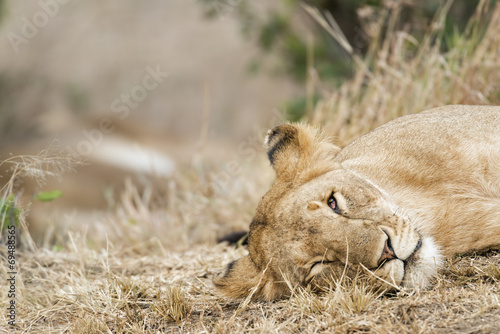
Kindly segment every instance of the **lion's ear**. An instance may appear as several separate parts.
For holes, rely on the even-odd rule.
[[[259,271],[248,255],[247,255],[229,264],[224,271],[216,275],[213,280],[215,287],[225,295],[228,297],[236,299],[246,297],[252,294],[252,299],[260,299],[271,300],[277,297],[280,293],[274,283],[268,277],[270,276],[264,271]]]
[[[289,124],[285,124],[276,127],[268,131],[264,143],[268,157],[278,177],[284,176],[293,177],[299,161],[301,153],[301,146],[299,140],[299,134],[300,130],[295,126]]]
[[[321,161],[328,165],[328,160],[334,158],[340,149],[326,140],[322,132],[318,129],[314,127],[301,124],[285,124],[276,127],[268,131],[264,143],[268,157],[275,171],[278,178],[285,181],[292,181],[298,173],[309,172],[315,161]]]

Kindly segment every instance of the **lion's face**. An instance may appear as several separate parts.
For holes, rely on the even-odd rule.
[[[426,282],[421,273],[433,265],[424,252],[433,245],[420,235],[413,225],[398,213],[383,193],[369,182],[340,167],[334,160],[339,149],[323,140],[317,131],[309,127],[284,125],[270,131],[266,140],[269,158],[277,174],[276,182],[261,200],[250,227],[249,246],[249,255],[230,264],[226,270],[214,279],[214,283],[227,295],[237,298],[253,293],[253,297],[272,299],[289,294],[289,287],[304,286],[309,284],[324,285],[329,277],[339,277],[344,273],[354,276],[357,271],[368,269],[384,280],[396,285],[417,286]]]

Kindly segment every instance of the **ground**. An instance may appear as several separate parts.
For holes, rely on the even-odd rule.
[[[157,205],[130,185],[119,208],[98,214],[91,219],[92,223],[73,228],[63,233],[54,232],[53,246],[33,249],[23,241],[16,253],[17,278],[16,285],[16,327],[1,327],[0,332],[27,333],[244,333],[290,332],[303,333],[358,332],[381,333],[494,333],[500,325],[500,249],[458,256],[449,260],[428,290],[418,292],[404,291],[383,294],[369,289],[362,280],[333,282],[331,288],[319,293],[297,288],[291,297],[273,302],[225,299],[214,289],[211,280],[215,272],[223,269],[227,263],[245,254],[246,248],[215,243],[216,238],[226,232],[245,228],[250,220],[256,203],[273,178],[264,158],[253,163],[243,166],[241,174],[232,177],[232,182],[222,189],[203,187],[200,170],[204,168],[207,176],[220,169],[216,165],[195,170],[187,168],[168,183],[167,201]],[[0,309],[6,310],[9,300],[6,289],[2,289]],[[253,174],[260,169],[263,179],[250,182],[247,173]],[[5,324],[7,314],[4,310],[0,316]],[[2,257],[7,257],[6,249],[2,248]]]
[[[451,259],[430,289],[419,293],[400,292],[396,294],[378,296],[349,284],[320,294],[299,290],[292,297],[276,302],[253,302],[229,301],[219,297],[211,284],[212,274],[224,264],[244,252],[225,245],[210,246],[198,246],[187,252],[166,252],[162,255],[139,254],[136,247],[119,252],[94,252],[75,244],[73,249],[62,251],[43,250],[36,254],[21,252],[19,259],[23,281],[19,287],[22,297],[18,299],[17,330],[11,332],[44,333],[101,333],[143,332],[216,333],[286,332],[314,333],[318,332],[423,333],[493,333],[500,327],[499,279],[500,251],[496,250],[480,255],[472,255]]]

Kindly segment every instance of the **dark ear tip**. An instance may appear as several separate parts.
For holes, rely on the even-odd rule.
[[[264,142],[265,147],[268,149],[276,143],[281,137],[294,135],[297,131],[297,130],[293,125],[289,124],[283,124],[275,127],[267,131],[266,136]]]
[[[275,128],[271,129],[269,129],[266,134],[264,141],[264,145],[267,150],[267,148],[270,142],[272,137],[274,134],[274,130]]]
[[[298,131],[296,127],[292,125],[288,124],[284,124],[275,127],[267,132],[266,137],[264,143],[265,148],[266,148],[269,160],[273,163],[275,153],[279,151],[285,147],[289,144],[296,138]]]
[[[269,129],[266,134],[266,136],[264,140],[264,147],[267,149],[265,150],[269,150],[270,146],[272,146],[273,139],[279,132],[279,127],[281,126],[277,126],[272,129]]]

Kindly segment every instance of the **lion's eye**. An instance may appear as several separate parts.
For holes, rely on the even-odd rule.
[[[332,193],[328,200],[328,204],[331,208],[335,210],[336,208],[337,210],[337,203],[333,195],[333,193]]]
[[[334,193],[332,193],[327,202],[328,202],[329,207],[332,208],[333,211],[338,214],[341,214],[341,210],[339,208],[337,204],[337,202],[334,196]]]

